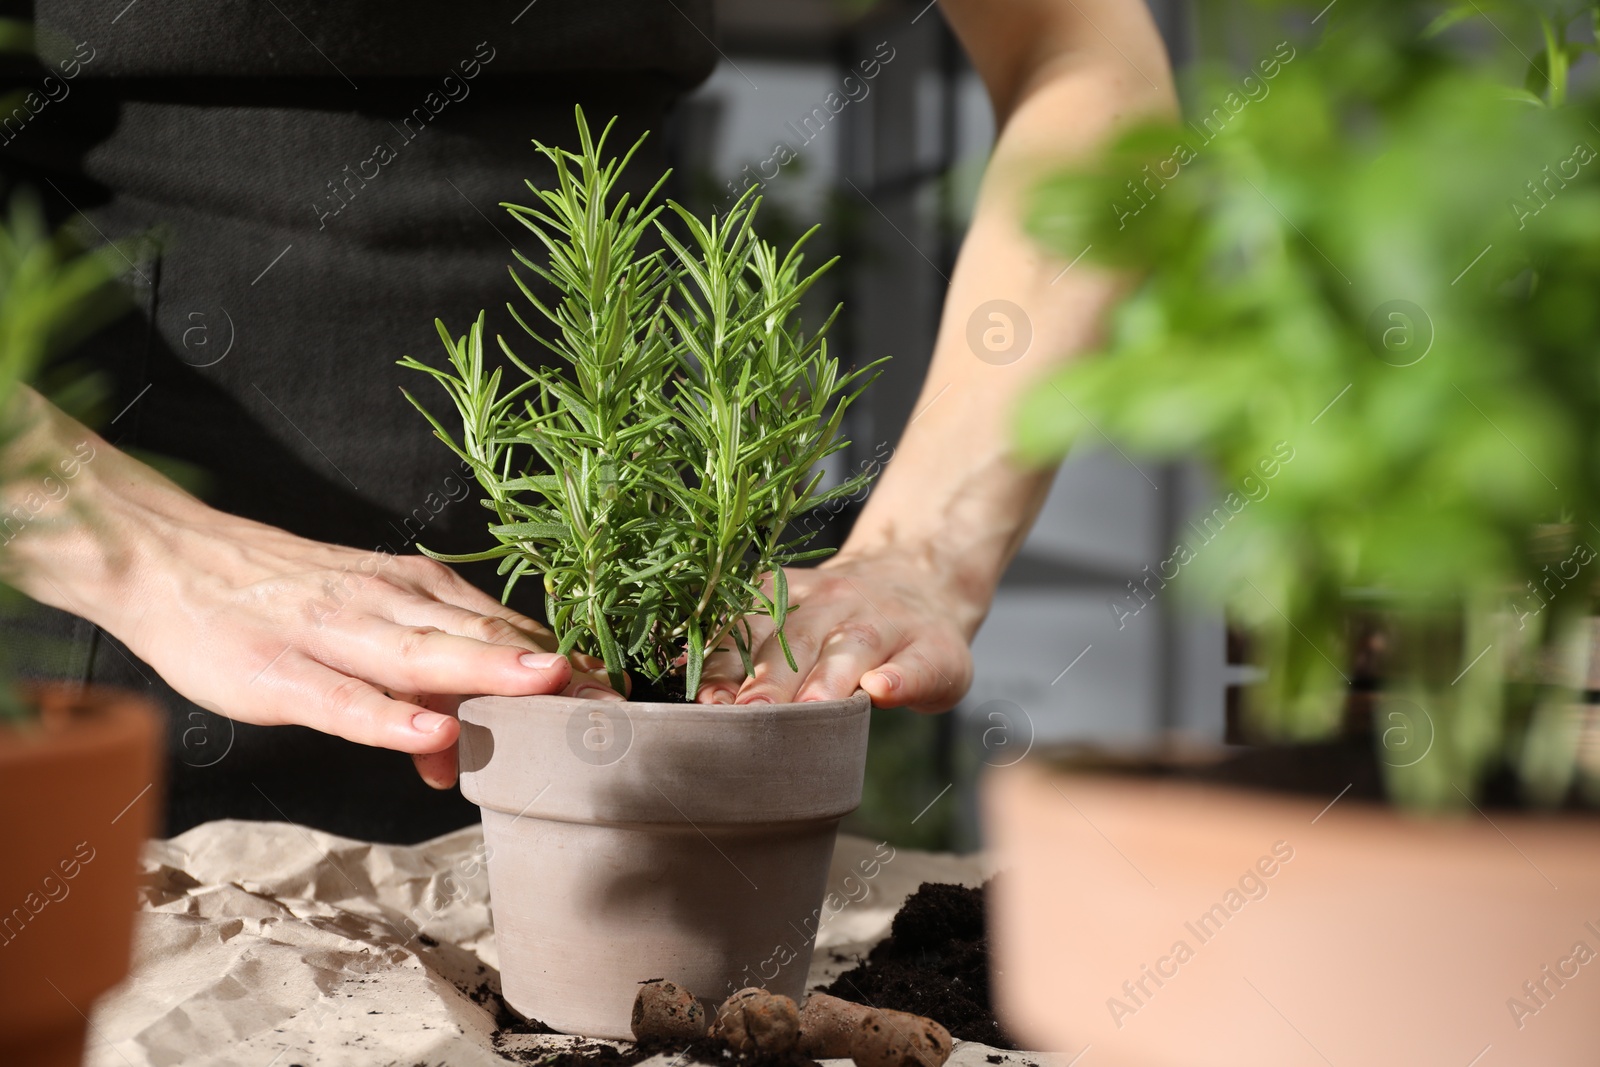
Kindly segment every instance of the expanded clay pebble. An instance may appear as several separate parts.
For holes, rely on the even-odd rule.
[[[870,1013],[871,1008],[822,993],[813,993],[803,1004],[799,1013],[800,1034],[798,1047],[800,1052],[815,1059],[850,1057],[855,1035],[862,1017]]]
[[[656,979],[641,984],[633,1006],[631,1028],[636,1040],[642,1042],[654,1040],[686,1041],[704,1037],[707,1032],[707,1021],[704,1008],[689,991],[671,981]]]
[[[760,1052],[770,1054],[780,1054],[794,1050],[799,1038],[799,1013],[793,999],[756,987],[748,987],[734,993],[720,1006],[710,1035],[723,1039],[736,1053]]]
[[[852,1042],[850,1056],[858,1067],[941,1067],[949,1057],[952,1045],[951,1035],[943,1026],[924,1017],[894,1010],[868,1009],[858,1023]]]

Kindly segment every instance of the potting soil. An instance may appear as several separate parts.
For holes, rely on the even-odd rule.
[[[820,991],[856,1003],[925,1016],[943,1025],[953,1037],[1011,1050],[1020,1047],[1003,1030],[994,1015],[989,986],[989,957],[984,903],[993,879],[980,888],[925,882],[905,902],[892,921],[890,936],[872,949],[865,960]]]

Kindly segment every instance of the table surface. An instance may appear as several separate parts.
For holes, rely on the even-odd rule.
[[[261,1067],[447,1064],[451,1067],[497,1067],[510,1061],[493,1045],[494,1014],[471,994],[499,984],[480,829],[474,826],[416,846],[369,844],[283,823],[218,821],[146,847],[132,974],[93,1010],[86,1067],[167,1067],[174,1064]],[[869,880],[860,875],[889,852],[873,840],[841,835],[830,873],[830,890],[852,899],[820,925],[808,989],[826,983],[884,936],[900,903],[924,881],[978,884],[990,873],[983,857],[896,850]],[[950,1067],[989,1067],[994,1048],[957,1041]],[[499,1046],[503,1051],[562,1046],[575,1038],[514,1035]],[[1046,1065],[1065,1056],[1000,1052],[1002,1063]]]

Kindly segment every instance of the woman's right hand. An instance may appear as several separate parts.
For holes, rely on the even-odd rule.
[[[46,458],[54,452],[87,454],[47,522],[33,522],[8,546],[10,582],[35,599],[83,616],[116,636],[185,698],[232,719],[263,725],[299,724],[364,744],[413,753],[428,784],[443,788],[455,782],[456,704],[466,694],[525,695],[566,693],[617,699],[598,664],[582,656],[575,671],[544,626],[506,607],[433,559],[325,544],[210,508],[155,471],[116,450],[35,395],[43,424],[30,431],[32,453]]]

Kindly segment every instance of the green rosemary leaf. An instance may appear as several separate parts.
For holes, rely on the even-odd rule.
[[[750,647],[753,639],[753,635],[746,619],[742,618],[737,620],[731,631],[735,646],[739,654],[746,677],[753,677],[754,671]]]
[[[777,557],[783,566],[788,566],[796,563],[825,558],[834,554],[837,550],[831,547],[797,552],[780,552]]]
[[[773,608],[772,615],[775,626],[780,632],[784,626],[789,607],[787,578],[782,567],[774,567],[772,572],[774,587]]]
[[[514,546],[502,545],[481,552],[464,554],[452,554],[438,553],[418,544],[417,548],[420,553],[440,562],[451,563],[468,563],[500,558],[511,558],[515,550]]]
[[[561,481],[558,477],[551,475],[539,475],[514,478],[500,483],[500,488],[504,491],[537,491],[546,494],[561,489]]]
[[[557,652],[562,655],[567,655],[572,652],[583,635],[583,630],[571,627],[564,632],[558,643]]]
[[[687,622],[688,633],[686,649],[685,699],[692,702],[697,696],[702,672],[704,651],[700,626],[698,620],[691,616]]]
[[[786,637],[784,630],[780,628],[775,631],[775,635],[785,656],[785,658],[791,670],[798,673],[799,668]]]
[[[664,572],[673,567],[693,559],[692,555],[688,553],[682,553],[638,571],[629,571],[624,574],[623,580],[627,582],[640,582]]]
[[[517,560],[503,588],[501,599],[502,604],[508,602],[512,591],[519,580],[530,568],[534,561],[528,558],[523,558]]]
[[[594,611],[589,614],[594,634],[601,650],[602,657],[607,667],[608,679],[613,689],[620,693],[626,692],[624,675],[622,665],[624,661],[609,624],[603,611]]]
[[[522,522],[489,526],[489,532],[499,537],[511,539],[556,539],[568,537],[572,531],[566,524],[554,523]]]
[[[639,655],[651,637],[657,621],[660,598],[659,590],[653,589],[648,591],[641,602],[629,638],[628,654],[631,658]]]

